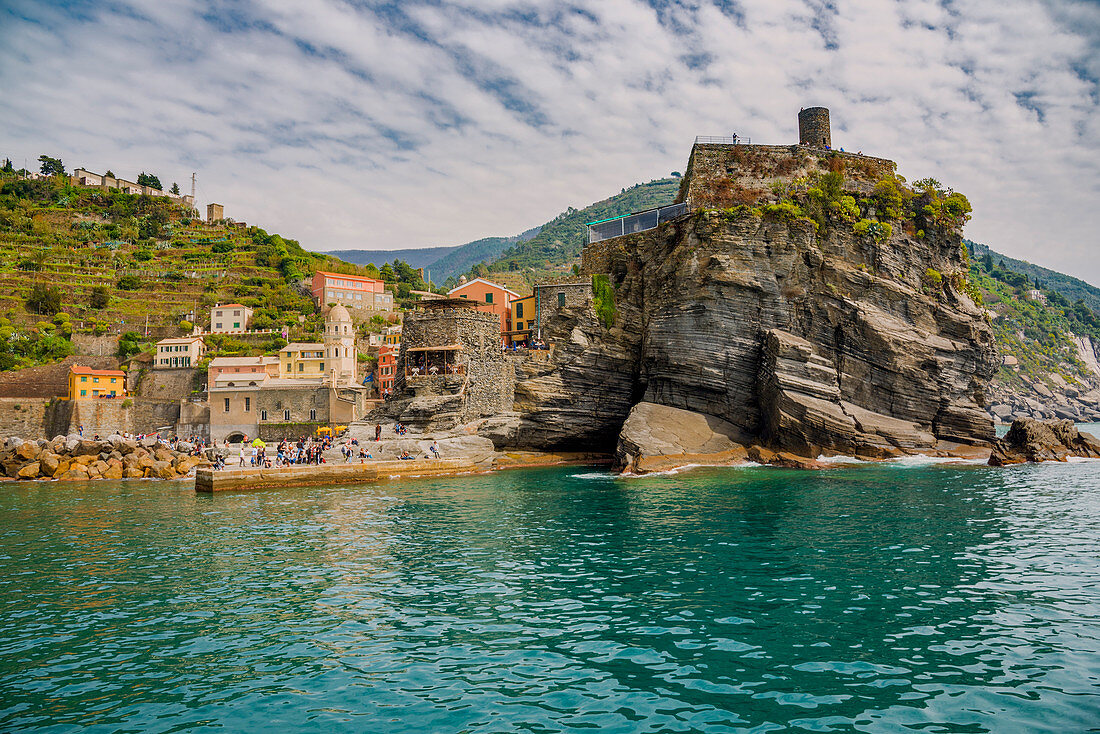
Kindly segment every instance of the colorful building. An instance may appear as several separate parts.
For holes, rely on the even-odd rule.
[[[535,293],[521,298],[513,300],[510,305],[511,311],[511,328],[506,335],[510,343],[517,344],[525,343],[529,337],[536,318],[536,298]]]
[[[378,363],[375,373],[375,379],[378,386],[380,396],[385,397],[393,393],[397,361],[398,347],[387,344],[383,344],[379,349],[378,356]]]
[[[389,312],[393,310],[393,293],[387,290],[383,281],[367,277],[318,271],[313,276],[311,290],[314,300],[318,307],[323,309],[330,303],[343,305],[349,308]]]
[[[125,373],[120,370],[103,370],[77,365],[71,365],[69,373],[69,387],[68,400],[103,398],[120,398],[126,396],[125,385]]]
[[[290,343],[281,349],[279,355],[279,378],[286,379],[317,378],[325,377],[325,346],[321,343]]]
[[[210,328],[210,333],[240,333],[248,330],[254,310],[241,304],[232,303],[232,304],[217,305],[211,309]]]
[[[153,368],[158,369],[187,368],[194,367],[198,365],[206,351],[205,344],[201,336],[190,336],[192,337],[171,338],[163,339],[157,342]]]
[[[448,292],[448,298],[463,298],[479,302],[478,310],[497,314],[500,319],[502,335],[511,331],[511,321],[512,315],[510,305],[512,300],[521,298],[520,294],[501,285],[480,278],[476,278],[466,283],[462,284]]]

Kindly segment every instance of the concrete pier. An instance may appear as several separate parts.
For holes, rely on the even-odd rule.
[[[464,459],[434,459],[430,460],[388,460],[341,464],[302,465],[274,468],[228,468],[216,471],[208,467],[196,470],[195,491],[202,493],[317,485],[350,484],[375,481],[393,478],[407,478],[449,476],[478,473],[484,471],[471,461]]]

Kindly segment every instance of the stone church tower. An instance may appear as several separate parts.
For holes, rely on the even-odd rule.
[[[324,337],[325,361],[333,385],[353,385],[356,377],[356,365],[355,330],[350,314],[344,306],[337,304],[331,308],[326,317]]]

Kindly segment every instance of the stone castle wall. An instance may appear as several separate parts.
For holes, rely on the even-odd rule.
[[[857,154],[823,150],[796,145],[785,146],[698,144],[693,147],[678,202],[686,201],[691,209],[722,209],[741,204],[752,204],[772,194],[773,185],[835,169],[843,169],[847,188],[870,190],[879,178],[896,173],[896,163],[890,160]]]
[[[411,389],[403,375],[409,348],[438,346],[458,344],[462,347],[455,355],[457,361],[465,367],[464,390],[456,418],[462,422],[511,410],[514,392],[514,372],[506,361],[501,349],[500,319],[498,315],[466,309],[424,310],[407,314],[404,320],[395,387],[396,394],[415,392],[419,399],[430,393],[443,395],[455,393],[450,383],[458,383],[453,379],[443,380],[419,379]]]

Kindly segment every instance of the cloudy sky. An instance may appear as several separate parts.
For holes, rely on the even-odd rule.
[[[113,0],[87,1],[0,0],[0,152],[21,164],[47,152],[74,166],[132,176],[145,169],[188,190],[191,171],[198,171],[198,202],[224,202],[227,215],[299,239],[308,249],[391,249],[456,244],[484,236],[519,233],[570,206],[583,206],[632,184],[683,170],[694,135],[738,133],[760,143],[797,142],[796,113],[801,106],[824,105],[832,109],[834,145],[896,159],[909,180],[932,175],[970,197],[976,212],[966,234],[1001,251],[1100,282],[1100,4],[1091,0],[575,0],[405,0],[389,3],[354,0]]]

